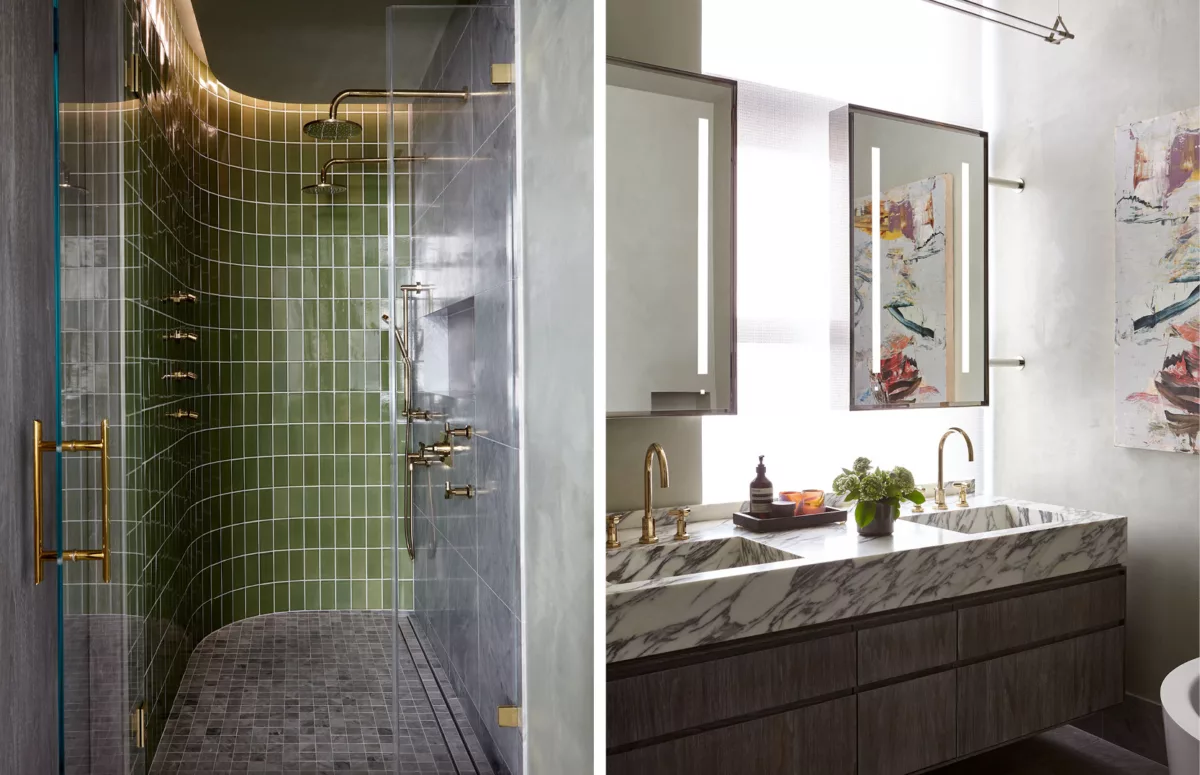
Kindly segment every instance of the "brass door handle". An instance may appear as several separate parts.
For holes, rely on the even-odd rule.
[[[35,585],[40,584],[44,577],[43,562],[58,562],[58,551],[43,548],[44,502],[42,492],[43,480],[42,453],[58,451],[67,452],[99,451],[101,455],[101,500],[102,522],[101,547],[97,549],[77,549],[63,550],[61,558],[65,561],[96,560],[102,562],[103,583],[109,583],[111,578],[110,527],[110,509],[108,421],[102,419],[100,440],[63,440],[59,446],[54,440],[43,440],[43,427],[41,421],[33,420],[34,535],[35,549]]]

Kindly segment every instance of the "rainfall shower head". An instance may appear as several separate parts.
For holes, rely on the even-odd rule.
[[[310,195],[320,197],[326,197],[344,193],[348,190],[346,187],[341,185],[333,184],[322,178],[318,183],[306,186],[302,188],[303,192]]]
[[[347,192],[347,187],[329,182],[328,178],[331,168],[336,165],[357,164],[383,164],[389,162],[388,158],[331,158],[324,163],[317,183],[301,188],[304,193],[316,196],[330,196]],[[426,156],[398,156],[390,161],[399,162],[425,161]]]
[[[321,140],[343,140],[355,137],[361,134],[362,126],[352,121],[332,117],[310,121],[304,125],[304,131],[311,137]]]
[[[337,118],[339,105],[346,99],[372,99],[377,100],[389,98],[412,99],[457,99],[466,102],[471,94],[466,87],[459,91],[429,90],[346,90],[338,93],[330,104],[329,117],[308,122],[304,126],[305,133],[318,140],[344,140],[361,135],[362,126],[352,121]]]

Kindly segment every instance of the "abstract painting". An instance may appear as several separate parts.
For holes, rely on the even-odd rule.
[[[1200,178],[1200,107],[1116,128],[1115,137],[1115,201],[1116,303],[1115,340],[1115,444],[1121,446],[1196,454],[1200,422]]]
[[[851,390],[855,405],[942,403],[953,400],[950,369],[953,362],[953,244],[952,175],[941,174],[889,189],[880,195],[880,329],[880,373],[873,371],[872,304],[872,203],[870,197],[855,201],[853,216],[853,297],[852,301],[853,339]]]

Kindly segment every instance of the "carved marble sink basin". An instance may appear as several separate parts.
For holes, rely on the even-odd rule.
[[[1084,514],[1075,514],[1068,510],[1037,509],[1013,504],[1002,504],[977,507],[955,508],[945,511],[931,510],[932,503],[927,501],[927,512],[901,515],[901,519],[960,533],[980,533],[1038,525],[1070,522],[1074,519],[1083,518]]]
[[[635,544],[608,551],[606,561],[606,580],[608,584],[616,584],[778,562],[799,559],[800,556],[738,537],[709,540],[688,540],[677,542],[662,536],[659,543],[652,545]]]

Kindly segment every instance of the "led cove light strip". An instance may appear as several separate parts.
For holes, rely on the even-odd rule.
[[[966,374],[970,372],[970,240],[970,210],[969,206],[970,170],[968,163],[963,162],[961,166],[961,182],[960,189],[962,222],[961,233],[961,312],[962,318],[960,326],[961,337],[961,373]]]
[[[702,117],[698,119],[698,165],[697,228],[697,375],[708,375],[709,362],[708,321],[709,270],[709,222],[710,150],[709,119]]]
[[[880,150],[877,146],[871,148],[871,216],[872,274],[871,303],[872,315],[872,356],[873,371],[876,375],[881,373],[881,307],[880,290],[881,254]]]

